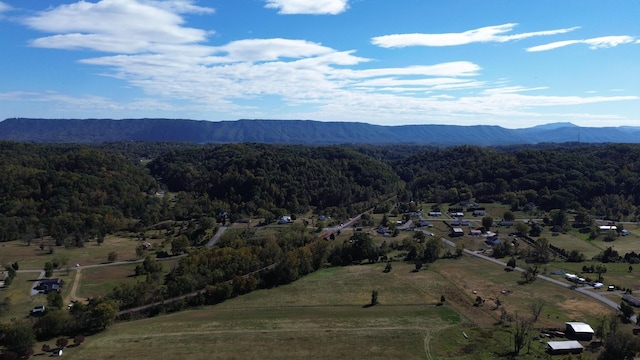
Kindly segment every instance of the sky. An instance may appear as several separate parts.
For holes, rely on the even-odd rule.
[[[217,121],[244,119],[294,119],[361,122],[379,125],[435,124],[460,125],[495,125],[507,128],[524,128],[563,121],[586,127],[640,126],[640,1],[562,0],[442,0],[198,0],[0,0],[0,119],[16,117],[45,118],[173,118]]]

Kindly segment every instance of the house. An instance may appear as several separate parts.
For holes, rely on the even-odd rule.
[[[53,291],[59,292],[63,285],[63,281],[57,278],[52,278],[54,279],[46,279],[40,280],[39,284],[35,287],[35,289],[42,293],[47,294]]]
[[[511,221],[503,220],[499,222],[498,223],[499,226],[503,226],[507,227],[512,226],[514,225],[514,221]]]
[[[420,220],[417,224],[418,227],[432,227],[432,225],[426,220]]]
[[[470,225],[469,221],[465,220],[457,220],[452,223],[453,226],[470,226]]]
[[[429,216],[438,217],[442,215],[442,213],[438,211],[432,211],[428,213]]]
[[[470,233],[471,236],[475,236],[478,237],[482,235],[482,234],[481,230],[471,230]]]
[[[451,231],[451,236],[454,237],[459,237],[464,235],[464,232],[462,228],[452,228]]]
[[[603,288],[604,284],[600,282],[597,282],[593,284],[593,289],[599,289]]]
[[[63,350],[61,349],[55,349],[53,352],[52,356],[57,357],[62,356],[63,352]]]
[[[452,216],[453,217],[464,217],[464,212],[454,212],[449,214]]]
[[[286,224],[292,222],[292,220],[291,216],[283,216],[279,219],[278,223],[281,224]]]
[[[621,232],[621,236],[627,236],[631,234],[629,230],[623,229]]]
[[[552,355],[565,354],[578,354],[582,352],[584,348],[578,341],[574,340],[567,341],[550,341],[547,343],[548,347],[547,351]]]
[[[593,328],[588,324],[581,322],[566,322],[566,327],[565,334],[568,339],[585,341],[589,341],[593,338],[594,332]]]
[[[494,235],[490,236],[487,236],[485,243],[490,246],[494,246],[500,243],[500,240],[498,235]]]
[[[474,210],[473,212],[473,216],[485,216],[486,213],[485,210]]]

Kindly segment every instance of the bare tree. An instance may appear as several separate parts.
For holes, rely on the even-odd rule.
[[[530,308],[533,316],[533,322],[537,321],[540,315],[545,304],[544,301],[538,299],[530,304]]]
[[[522,349],[527,343],[530,336],[532,321],[529,319],[518,317],[518,313],[515,314],[514,351],[514,355],[518,355]]]

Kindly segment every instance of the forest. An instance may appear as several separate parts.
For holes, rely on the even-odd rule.
[[[244,218],[259,217],[269,224],[284,215],[302,214],[308,211],[345,219],[396,195],[399,202],[455,203],[466,200],[503,203],[515,210],[533,206],[547,212],[555,209],[587,212],[592,216],[613,221],[637,221],[640,213],[640,145],[624,144],[589,145],[576,144],[498,148],[467,146],[436,148],[420,146],[316,146],[248,144],[202,145],[171,143],[111,143],[97,146],[0,142],[0,241],[50,239],[58,246],[81,246],[85,241],[98,239],[120,230],[141,231],[165,220],[237,221]],[[190,239],[193,246],[203,239]],[[174,196],[159,196],[167,192]]]
[[[289,283],[326,265],[340,266],[362,261],[376,261],[394,245],[374,246],[368,234],[356,233],[348,242],[337,244],[319,239],[319,233],[307,224],[295,223],[268,236],[258,236],[251,230],[227,232],[215,247],[204,247],[212,230],[229,223],[258,217],[263,225],[273,224],[285,214],[294,218],[310,213],[327,217],[336,224],[373,208],[386,214],[390,198],[404,210],[413,202],[455,205],[462,201],[507,204],[512,211],[533,207],[556,218],[568,211],[611,221],[638,221],[640,213],[640,145],[618,144],[587,145],[575,144],[493,148],[466,146],[444,148],[398,145],[364,146],[360,145],[322,146],[247,144],[201,145],[169,143],[113,143],[100,145],[0,143],[0,241],[20,240],[45,247],[83,247],[87,241],[103,242],[106,236],[122,230],[141,234],[150,229],[163,230],[172,255],[188,254],[164,277],[158,276],[162,269],[149,255],[135,270],[144,280],[118,286],[107,296],[86,309],[80,309],[73,326],[61,327],[66,332],[105,327],[113,318],[91,322],[97,304],[108,304],[112,318],[117,312],[187,294],[196,294],[172,305],[177,309],[187,305],[211,304],[260,288]],[[443,255],[441,241],[422,241],[421,247],[407,246],[412,261],[431,262]],[[39,319],[38,337],[56,336],[48,330],[73,319],[52,316]],[[167,222],[180,223],[178,228],[167,226]],[[154,255],[167,256],[168,248]],[[365,214],[362,222],[370,221]]]

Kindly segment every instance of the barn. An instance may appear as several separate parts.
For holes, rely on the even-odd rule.
[[[548,347],[547,351],[552,355],[563,354],[578,354],[582,352],[584,348],[578,341],[574,340],[567,341],[550,341],[547,343]]]
[[[575,340],[589,341],[593,338],[594,332],[593,328],[588,324],[581,322],[566,322],[566,328],[565,333],[567,338]]]

